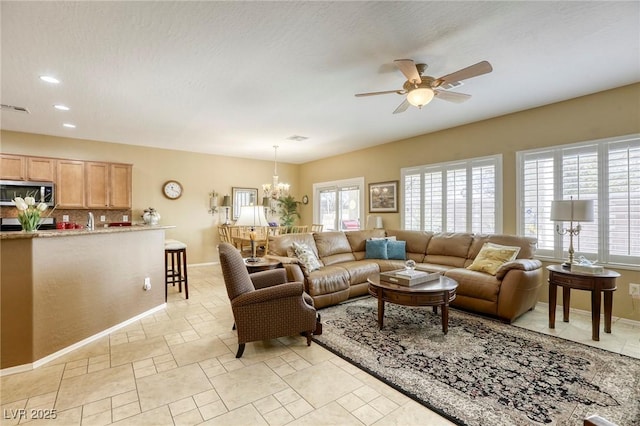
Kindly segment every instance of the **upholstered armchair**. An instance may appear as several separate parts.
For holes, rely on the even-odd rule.
[[[235,358],[240,358],[244,351],[245,343],[249,342],[302,334],[307,337],[307,345],[311,344],[311,337],[316,327],[316,312],[311,297],[305,293],[302,282],[286,282],[286,270],[281,268],[249,274],[239,251],[230,243],[220,243],[219,248],[220,262],[227,291],[231,304],[238,336],[238,350]]]

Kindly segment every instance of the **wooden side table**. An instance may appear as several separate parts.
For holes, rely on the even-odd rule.
[[[586,290],[591,292],[592,330],[592,340],[599,341],[600,312],[601,312],[601,293],[604,293],[604,331],[611,334],[612,300],[613,293],[616,289],[615,280],[621,275],[614,271],[604,270],[603,274],[587,274],[572,272],[568,269],[564,269],[561,265],[552,265],[547,267],[549,274],[549,328],[555,329],[555,318],[557,295],[557,286],[563,287],[563,322],[569,322],[570,294],[571,289]]]
[[[281,267],[281,262],[278,260],[264,257],[260,257],[258,262],[247,262],[247,259],[245,257],[244,262],[249,273],[259,272],[262,271],[274,269]]]

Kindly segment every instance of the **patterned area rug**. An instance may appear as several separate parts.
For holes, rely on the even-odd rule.
[[[377,300],[368,297],[321,310],[324,334],[313,337],[316,342],[370,373],[434,411],[460,425],[582,425],[583,419],[596,413],[619,425],[640,425],[640,360],[538,333],[450,309],[449,330],[446,336],[442,334],[440,314],[434,314],[431,308],[415,308],[386,304],[383,331],[377,327]]]

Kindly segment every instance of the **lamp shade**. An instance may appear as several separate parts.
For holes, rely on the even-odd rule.
[[[238,219],[235,224],[237,226],[269,226],[266,218],[264,212],[264,207],[258,206],[248,205],[250,206],[242,206],[240,211],[240,215]]]
[[[552,221],[583,222],[590,222],[594,221],[594,204],[593,200],[558,200],[556,201],[552,201],[550,219]]]
[[[230,197],[229,195],[225,195],[223,198],[223,200],[221,206],[224,207],[231,207],[231,202]]]
[[[420,87],[410,91],[407,95],[407,101],[412,105],[417,107],[421,107],[429,103],[433,99],[434,93],[432,89],[424,87]]]

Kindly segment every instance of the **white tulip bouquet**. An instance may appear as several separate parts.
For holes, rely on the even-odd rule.
[[[18,197],[11,201],[16,205],[18,212],[18,219],[22,227],[23,231],[31,232],[37,230],[39,224],[41,212],[42,213],[47,210],[48,206],[44,202],[36,203],[35,198],[28,196],[24,198]]]

